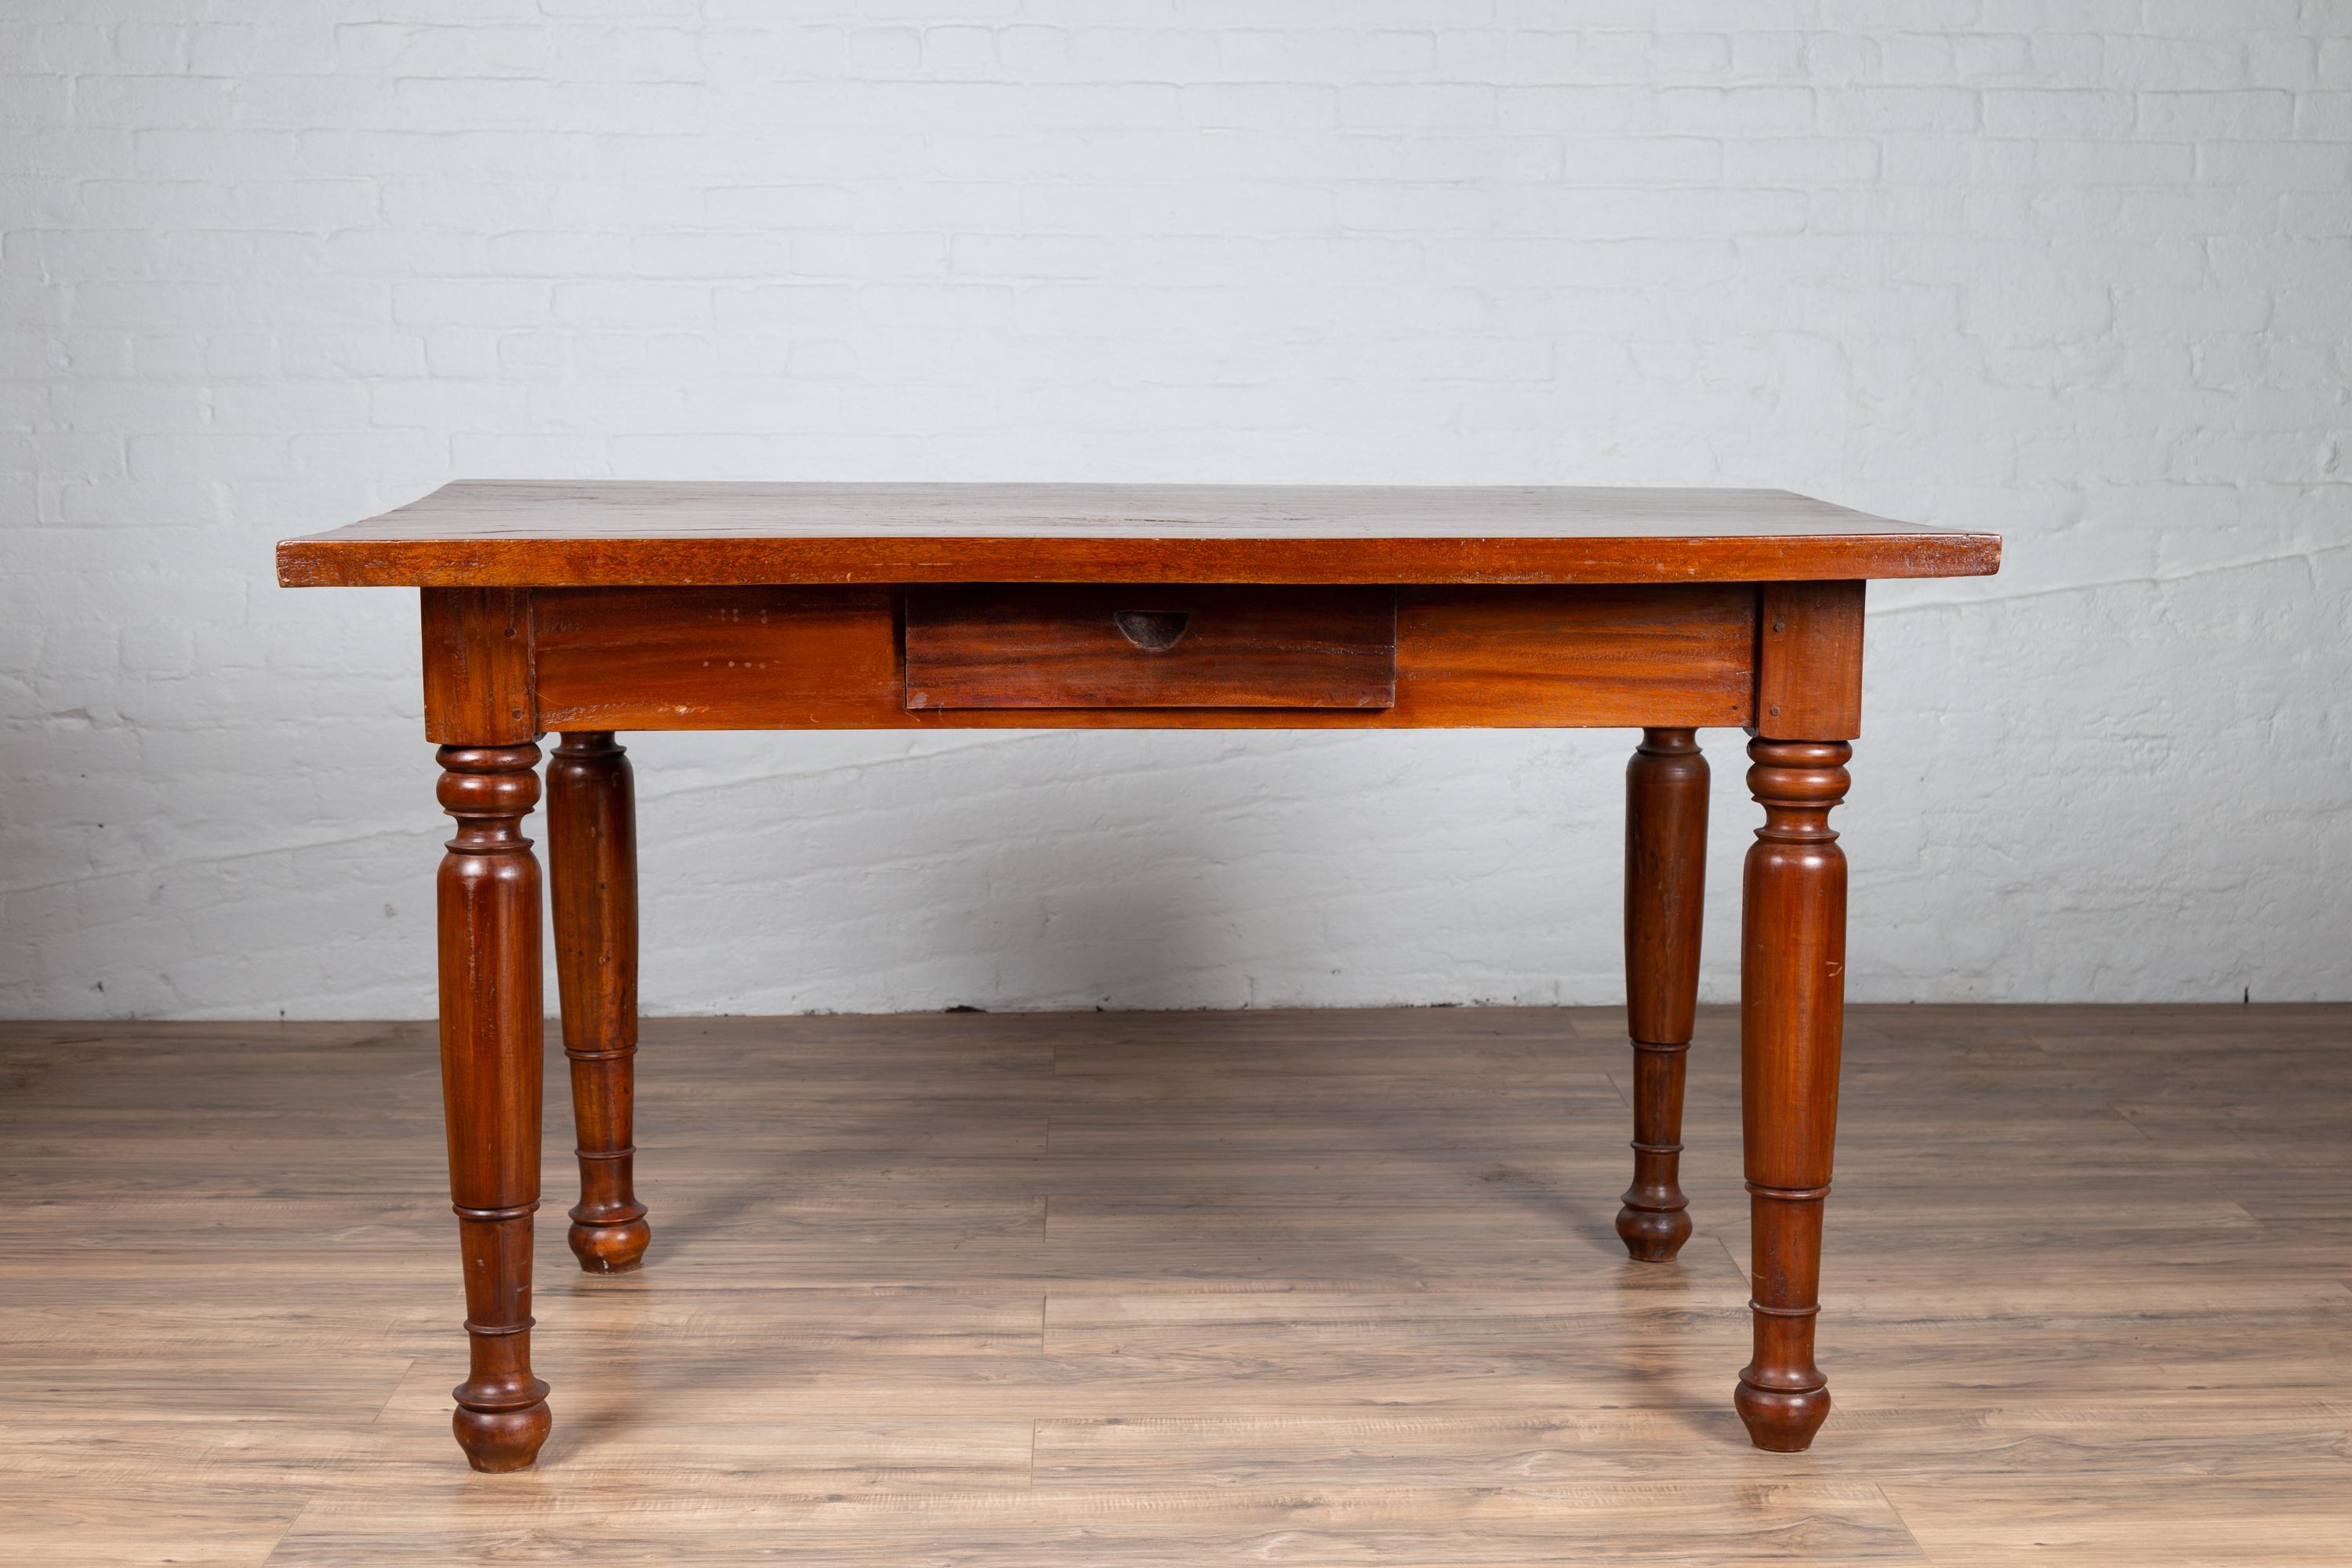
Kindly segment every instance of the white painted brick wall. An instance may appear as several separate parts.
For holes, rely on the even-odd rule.
[[[416,1016],[430,1009],[430,881],[440,842],[404,595],[276,590],[268,546],[471,476],[1594,482],[1787,486],[1874,510],[2006,532],[2004,576],[1880,591],[1848,840],[1855,871],[1852,992],[1864,999],[2352,996],[2352,574],[2345,457],[2352,353],[2352,5],[2343,0],[986,0],[934,10],[736,0],[16,0],[0,11],[0,1010],[12,1015]],[[1603,1000],[1615,996],[1620,734],[976,734],[642,738],[648,1005],[663,1011]],[[1730,732],[1707,736],[1718,772],[1707,992],[1729,995],[1738,854],[1753,819]]]

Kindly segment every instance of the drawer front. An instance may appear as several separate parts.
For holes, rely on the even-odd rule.
[[[1393,588],[1249,585],[982,584],[908,590],[905,607],[905,700],[908,710],[999,709],[1195,708],[1389,709],[1395,702],[1396,613]]]

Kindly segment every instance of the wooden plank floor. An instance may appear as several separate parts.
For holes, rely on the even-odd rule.
[[[490,1479],[465,1470],[447,1426],[464,1355],[430,1026],[0,1025],[0,1166],[17,1198],[0,1275],[0,1560],[34,1565],[467,1563],[1220,1564],[2345,1564],[2352,1553],[2352,1008],[1859,1008],[1853,1018],[1821,1340],[1837,1407],[1812,1454],[1769,1457],[1748,1447],[1727,1400],[1747,1342],[1733,1018],[1711,1012],[1694,1049],[1686,1172],[1697,1230],[1676,1267],[1629,1264],[1611,1229],[1627,1169],[1626,1054],[1613,1011],[1501,1010],[685,1020],[650,1023],[641,1060],[640,1176],[656,1234],[646,1272],[604,1280],[578,1274],[562,1239],[572,1174],[556,1055],[536,1309],[557,1426],[535,1473]]]

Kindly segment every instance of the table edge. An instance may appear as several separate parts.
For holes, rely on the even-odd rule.
[[[1985,532],[1905,531],[1769,535],[1603,536],[1385,536],[1370,550],[1361,536],[940,535],[914,533],[766,537],[624,535],[530,540],[370,539],[321,533],[280,541],[275,553],[280,586],[530,587],[865,584],[966,582],[1151,582],[1436,585],[1876,580],[1993,575],[2000,569],[2002,536]]]

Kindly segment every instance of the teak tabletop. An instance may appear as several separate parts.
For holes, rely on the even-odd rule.
[[[287,586],[506,586],[1085,581],[1325,584],[1533,584],[1855,579],[1984,574],[1998,568],[2000,538],[1881,520],[1785,491],[1537,487],[1439,488],[1171,485],[667,483],[458,482],[376,519],[279,545],[279,580]]]
[[[1616,1226],[1633,1258],[1666,1265],[1692,1231],[1678,1172],[1685,1059],[1696,1009],[1708,790],[1697,728],[1746,729],[1749,788],[1765,815],[1746,859],[1741,948],[1743,1126],[1753,1229],[1754,1351],[1733,1400],[1758,1447],[1805,1449],[1831,1407],[1814,1353],[1822,1212],[1831,1177],[1843,994],[1846,866],[1827,816],[1843,801],[1859,718],[1866,580],[1996,572],[2000,538],[1885,521],[1781,491],[1583,489],[581,482],[456,484],[380,518],[278,546],[283,584],[421,587],[426,739],[439,743],[439,803],[458,823],[438,879],[441,1045],[453,1202],[459,1220],[472,1370],[455,1392],[457,1439],[479,1470],[531,1465],[552,1419],[529,1355],[532,1215],[540,1197],[541,962],[540,866],[520,827],[541,795],[539,738],[561,731],[545,779],[561,1011],[581,1146],[570,1246],[592,1273],[639,1268],[652,1234],[632,1179],[637,927],[633,784],[618,731],[920,727],[1634,727],[1643,731],[1627,776],[1625,952],[1634,1083],[1633,1177]]]

